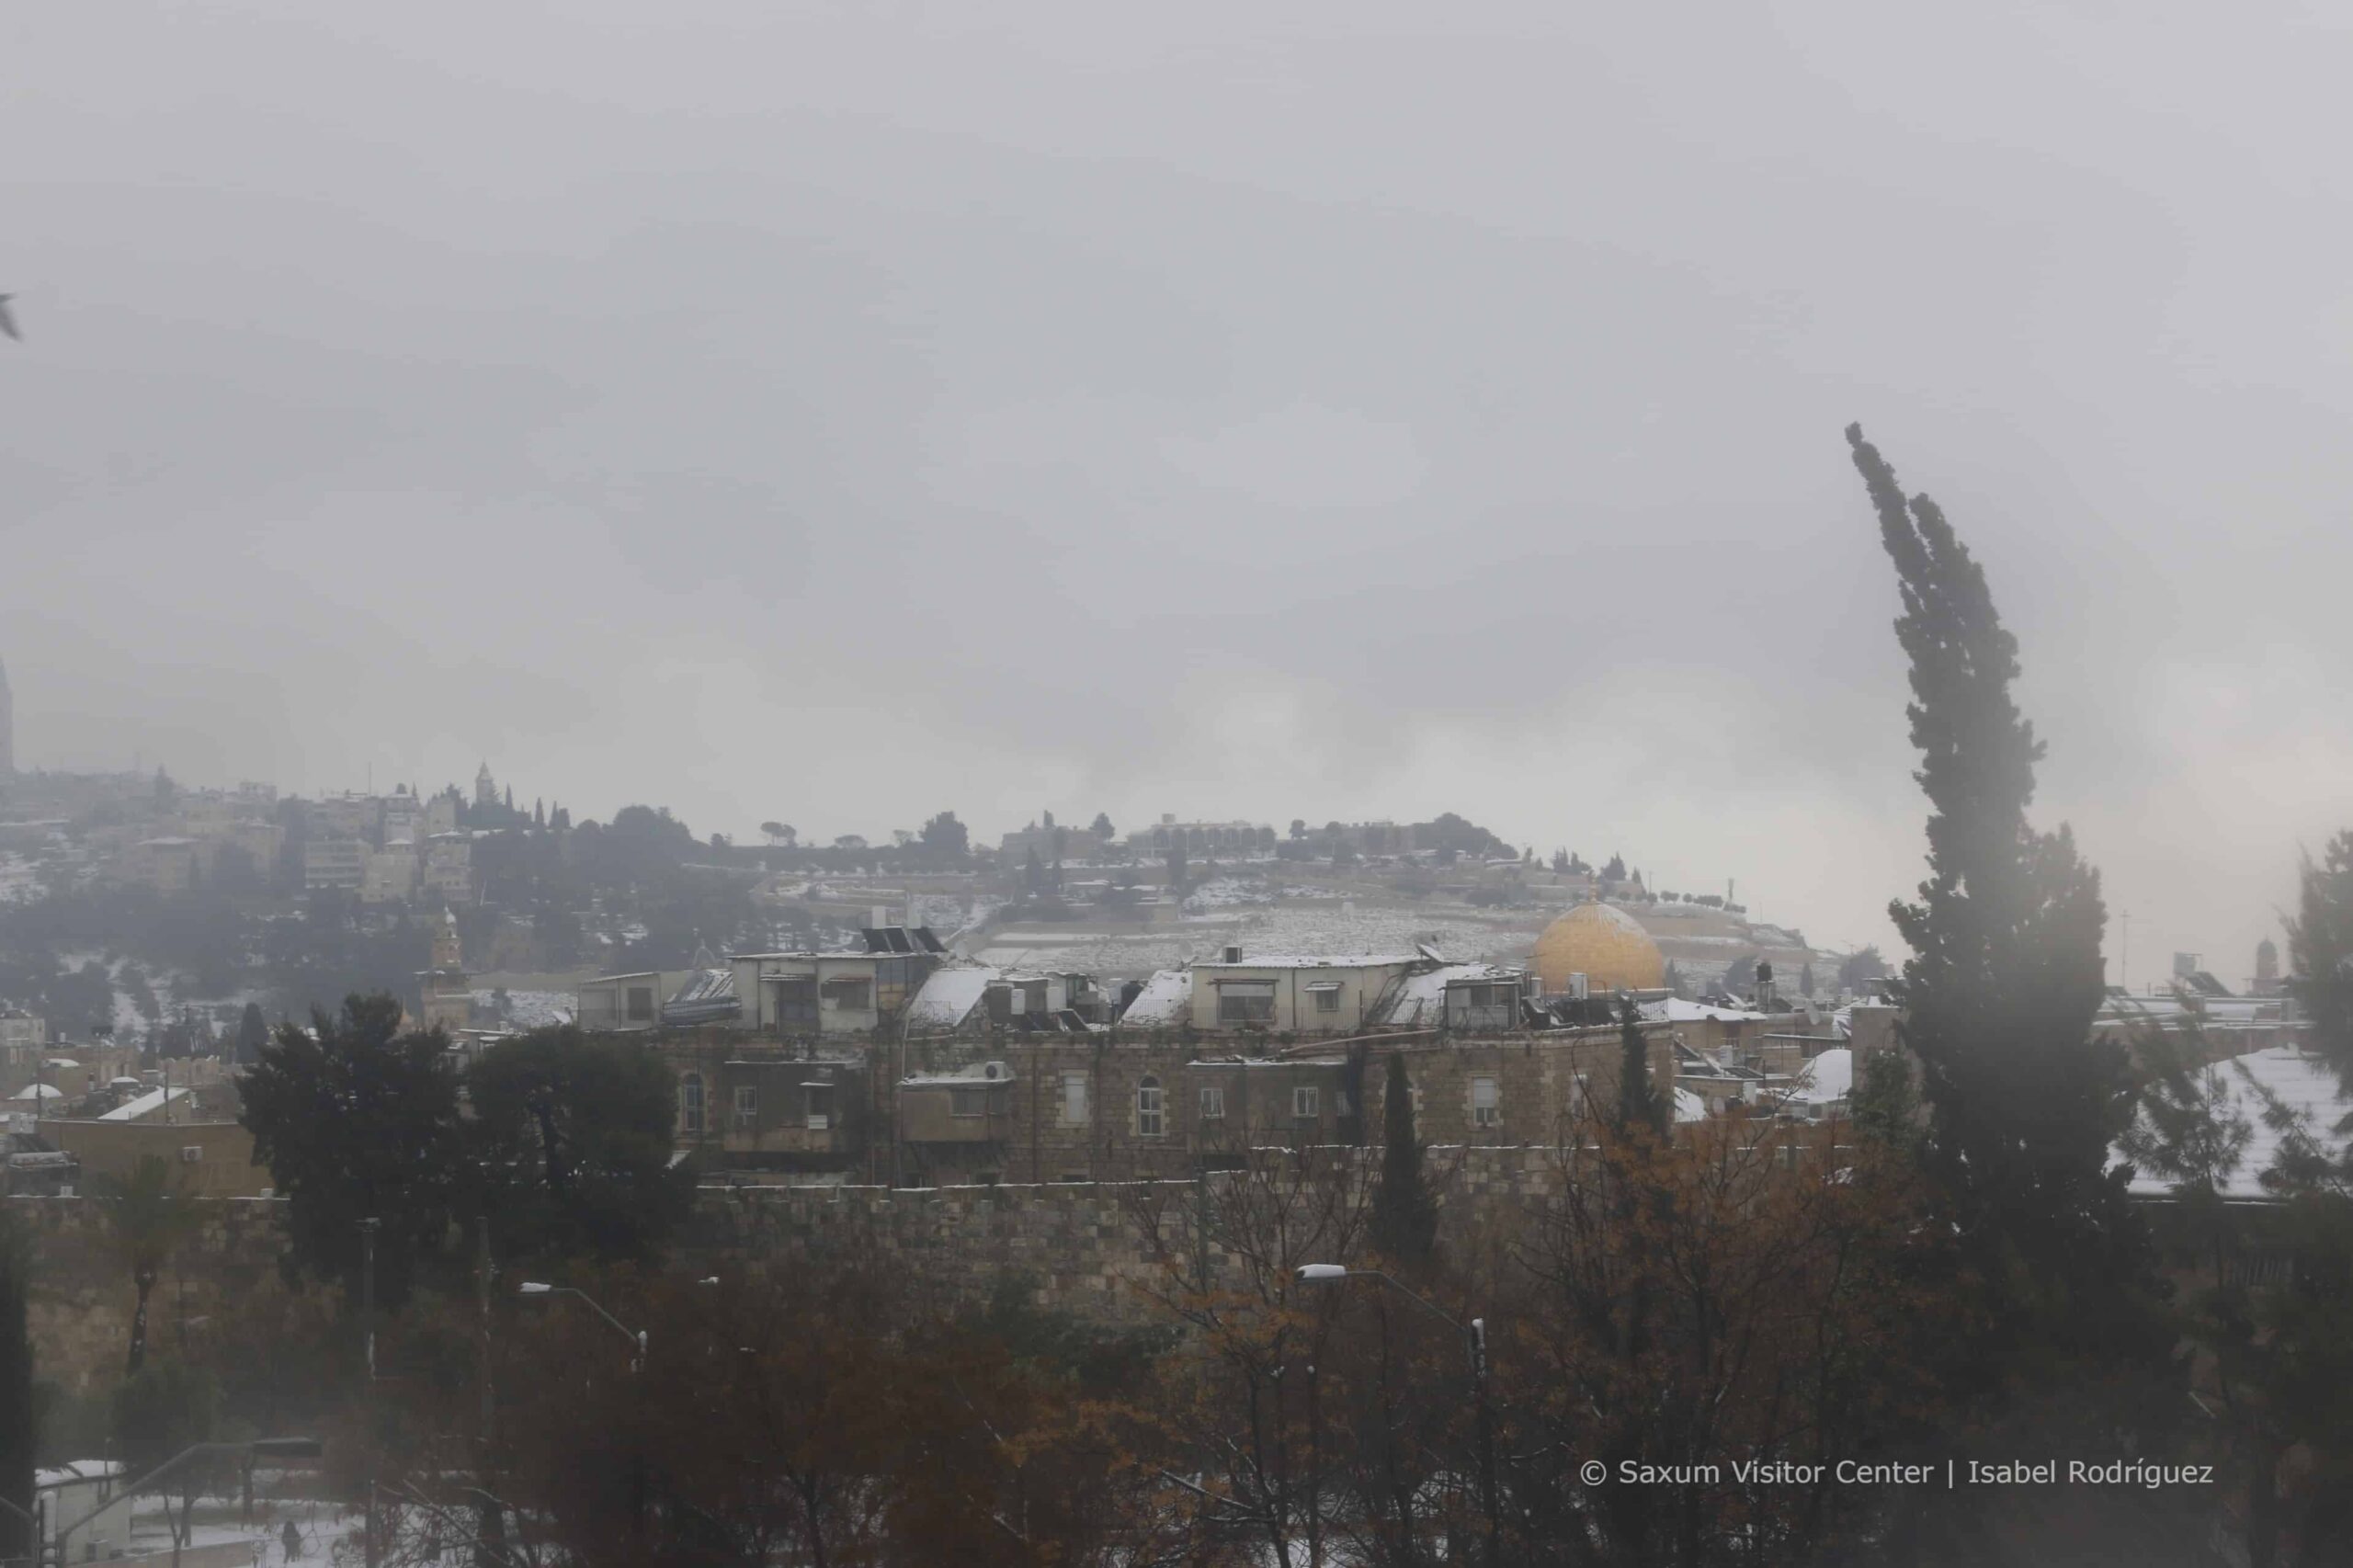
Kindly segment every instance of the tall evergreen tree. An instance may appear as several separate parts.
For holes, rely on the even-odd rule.
[[[1403,1053],[1392,1053],[1386,1062],[1384,1093],[1384,1144],[1381,1177],[1374,1194],[1370,1221],[1371,1241],[1382,1256],[1408,1267],[1427,1263],[1434,1252],[1438,1206],[1424,1172],[1424,1150],[1417,1134],[1410,1081]]]
[[[269,1033],[265,1016],[257,1003],[248,1001],[241,1015],[235,1047],[235,1060],[238,1065],[250,1066],[258,1062],[260,1051],[268,1041]]]
[[[1621,1036],[1621,1055],[1618,1119],[1620,1128],[1648,1127],[1664,1135],[1669,1125],[1671,1102],[1653,1078],[1647,1040],[1642,1028],[1639,1010],[1631,995],[1620,997],[1619,1019]]]
[[[2074,1303],[2088,1330],[2088,1301],[2140,1278],[2139,1224],[2125,1203],[2121,1174],[2109,1172],[2109,1149],[2129,1118],[2128,1065],[2121,1048],[2093,1040],[2092,1022],[2105,993],[2101,942],[2105,918],[2097,875],[2079,858],[2068,830],[2038,834],[2026,818],[2042,747],[2010,696],[2018,670],[2016,638],[2002,626],[1982,569],[1928,496],[1905,497],[1892,469],[1855,426],[1846,433],[1899,579],[1903,612],[1894,626],[1910,665],[1910,733],[1924,760],[1916,777],[1929,801],[1928,874],[1915,903],[1895,902],[1890,915],[1913,950],[1898,986],[1904,1040],[1919,1061],[1932,1114],[1927,1155],[1958,1203],[1960,1221],[1991,1276]]]
[[[2312,1042],[2349,1086],[2353,1088],[2353,830],[2335,835],[2317,864],[2307,858],[2302,871],[2298,916],[2288,925],[2292,972],[2287,983],[2310,1023]]]
[[[19,1515],[29,1513],[33,1507],[38,1428],[33,1394],[33,1353],[28,1326],[30,1257],[13,1215],[0,1211],[0,1500],[12,1506],[0,1511],[0,1559],[32,1558],[33,1545]]]

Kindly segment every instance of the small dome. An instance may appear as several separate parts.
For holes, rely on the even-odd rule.
[[[1579,905],[1553,921],[1540,935],[1534,949],[1533,962],[1546,994],[1565,992],[1570,974],[1584,973],[1591,990],[1598,994],[1619,989],[1640,990],[1658,987],[1664,980],[1664,960],[1660,950],[1640,924],[1623,911],[1608,904],[1595,903]]]

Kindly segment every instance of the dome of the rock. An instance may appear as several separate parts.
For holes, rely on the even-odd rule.
[[[1659,987],[1664,980],[1664,960],[1661,951],[1639,923],[1619,908],[1597,903],[1579,905],[1553,921],[1538,937],[1532,961],[1546,994],[1565,993],[1571,974],[1586,974],[1590,993],[1601,995],[1617,989],[1639,990]]]

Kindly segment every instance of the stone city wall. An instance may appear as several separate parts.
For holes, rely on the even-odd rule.
[[[1197,1180],[896,1189],[846,1186],[705,1187],[677,1245],[692,1268],[779,1270],[804,1261],[864,1259],[904,1270],[912,1289],[977,1303],[1017,1278],[1040,1305],[1113,1322],[1143,1323],[1158,1311],[1148,1291],[1176,1267],[1189,1275],[1202,1256],[1195,1223],[1205,1198],[1214,1217],[1242,1173],[1212,1172]],[[38,1375],[78,1392],[103,1387],[121,1371],[136,1299],[128,1267],[114,1245],[105,1199],[17,1197],[5,1200],[28,1231],[35,1265],[30,1316]],[[150,1301],[150,1343],[160,1349],[233,1313],[249,1318],[268,1298],[288,1296],[286,1201],[276,1199],[199,1199],[205,1219],[167,1266]],[[1425,1165],[1446,1209],[1459,1220],[1447,1232],[1495,1247],[1559,1181],[1555,1156],[1544,1149],[1431,1148]],[[1206,1253],[1213,1282],[1239,1283],[1239,1261],[1212,1222]],[[1336,1148],[1311,1152],[1370,1177],[1381,1151]]]
[[[28,1311],[37,1376],[82,1393],[109,1382],[123,1370],[137,1300],[131,1270],[114,1241],[107,1199],[17,1197],[6,1199],[9,1211],[26,1229],[34,1265]],[[287,1245],[283,1200],[237,1198],[195,1199],[204,1216],[165,1267],[149,1299],[149,1343],[161,1351],[194,1327],[199,1331],[233,1311],[248,1314],[262,1297],[289,1292],[279,1264]]]

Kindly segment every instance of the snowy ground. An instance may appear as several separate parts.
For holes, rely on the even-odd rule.
[[[509,1022],[512,1028],[526,1030],[574,1021],[575,995],[570,992],[509,989],[506,994],[510,1008]],[[496,990],[477,988],[471,993],[476,1004],[486,1010],[494,1005]]]
[[[1217,949],[1237,941],[1246,952],[1324,955],[1410,954],[1426,942],[1450,960],[1508,959],[1524,955],[1532,944],[1542,917],[1524,915],[1492,920],[1455,908],[1276,905],[1229,908],[1224,918],[1129,933],[1069,929],[1030,931],[1016,926],[995,934],[980,959],[998,965],[1068,968],[1107,978],[1133,977],[1215,955]]]
[[[363,1557],[363,1516],[334,1501],[256,1498],[251,1524],[244,1522],[240,1506],[233,1500],[212,1499],[199,1501],[188,1549],[243,1546],[251,1550],[253,1568],[336,1568],[361,1563]],[[143,1499],[136,1511],[131,1542],[113,1544],[128,1555],[162,1552],[166,1562],[173,1542],[161,1504]],[[458,1568],[472,1562],[471,1550],[458,1538],[466,1521],[454,1518],[449,1530],[454,1544],[428,1555],[420,1542],[404,1540],[387,1558],[409,1568]],[[286,1550],[285,1525],[293,1523],[300,1551],[290,1556]],[[78,1562],[85,1544],[77,1540],[74,1556]],[[231,1555],[230,1561],[242,1564],[245,1559]]]
[[[15,855],[0,855],[0,902],[25,902],[37,898],[43,890],[43,881],[38,866],[32,861]]]

